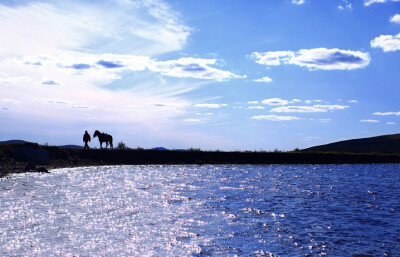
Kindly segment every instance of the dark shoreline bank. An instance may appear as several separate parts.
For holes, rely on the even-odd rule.
[[[48,170],[57,168],[90,166],[113,165],[174,165],[195,164],[199,165],[206,164],[295,164],[361,164],[384,163],[400,163],[400,154],[384,154],[376,153],[366,154],[344,153],[312,152],[297,151],[295,152],[234,152],[189,150],[185,151],[163,150],[148,150],[118,149],[114,150],[102,149],[75,149],[61,148],[53,146],[42,146],[32,143],[5,145],[0,147],[0,178],[13,173],[34,172],[38,172],[38,168],[42,167]],[[26,169],[28,164],[35,164],[35,169]]]

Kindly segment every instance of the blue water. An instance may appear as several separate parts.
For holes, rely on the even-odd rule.
[[[172,166],[116,166],[51,170],[51,174],[22,174],[0,179],[0,256],[194,256],[366,256],[400,256],[400,165],[270,165],[260,166],[238,165]]]

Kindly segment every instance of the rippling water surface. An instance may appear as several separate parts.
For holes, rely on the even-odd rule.
[[[105,256],[149,255],[160,256],[221,256],[250,255],[305,256],[400,256],[400,165],[287,165],[250,166],[242,165],[207,165],[203,166],[113,166],[54,170],[49,174],[22,174],[0,179],[0,256],[55,256]]]

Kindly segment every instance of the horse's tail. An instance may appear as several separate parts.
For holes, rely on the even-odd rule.
[[[112,150],[113,148],[113,138],[110,134],[110,146]]]

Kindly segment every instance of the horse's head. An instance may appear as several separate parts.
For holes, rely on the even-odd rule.
[[[97,130],[96,130],[93,135],[94,138],[100,134],[101,133]]]

